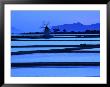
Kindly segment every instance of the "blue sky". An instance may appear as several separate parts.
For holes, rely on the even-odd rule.
[[[27,10],[29,11],[12,11],[11,14],[11,23],[12,27],[16,28],[17,31],[20,32],[18,31],[23,32],[33,32],[40,31],[44,30],[40,27],[44,25],[42,24],[45,23],[49,22],[49,26],[51,27],[52,26],[66,24],[72,24],[78,22],[83,23],[81,24],[88,25],[98,23],[100,23],[100,11],[96,10],[90,11],[91,10],[86,11],[88,10],[84,11],[85,10],[77,11],[78,10],[74,11],[76,10],[65,11],[67,10],[63,11],[56,11],[58,10],[54,11],[31,11]]]

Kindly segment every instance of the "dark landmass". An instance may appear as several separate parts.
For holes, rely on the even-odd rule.
[[[100,44],[92,45],[94,44],[81,44],[79,45],[33,45],[21,46],[11,46],[11,48],[27,48],[32,47],[30,48],[35,47],[77,47],[84,48],[85,46],[85,48],[89,47],[96,48],[100,48]]]
[[[78,32],[74,31],[69,31],[63,32],[62,30],[62,33],[59,29],[57,32],[52,32],[51,30],[50,34],[100,34],[100,30],[94,30],[96,29],[92,30],[88,30],[90,29],[83,31],[76,31]],[[18,34],[23,34],[24,36],[24,34],[28,35],[29,33],[29,35],[34,34],[44,34],[44,32],[28,32],[24,33],[20,33]],[[14,34],[14,33],[13,32],[13,34]]]
[[[57,50],[53,49],[55,50],[41,50],[27,51],[21,51],[15,52],[11,52],[11,55],[21,55],[28,54],[41,53],[100,53],[100,51],[78,51],[66,50],[67,49],[61,50],[62,49]]]
[[[18,68],[21,67],[35,67],[39,66],[37,67],[42,66],[100,66],[100,62],[33,62],[31,63],[11,63],[11,67],[13,68],[14,67]]]
[[[34,39],[38,39],[45,38],[43,39],[56,38],[99,38],[101,36],[99,35],[75,35],[75,37],[73,36],[69,37],[57,36],[57,37],[53,35],[51,35],[47,37],[46,37],[42,35],[36,36],[27,35],[29,36],[21,35],[23,36],[11,36],[12,39],[17,38],[27,38]]]
[[[59,29],[59,31],[63,31],[63,32],[71,32],[71,31],[78,32],[80,31],[80,32],[83,32],[87,30],[100,30],[100,23],[92,24],[91,25],[84,25],[81,23],[79,22],[78,23],[73,23],[73,24],[63,24],[63,25],[52,26],[51,31],[53,32],[54,29],[56,29],[56,28]],[[57,31],[58,31],[58,30]]]
[[[37,40],[31,39],[33,40],[22,40],[18,38],[19,39],[15,38],[10,40],[13,41],[101,41],[99,40]]]
[[[38,45],[24,46],[10,46],[13,48],[20,48],[33,47],[71,47],[71,48],[57,49],[51,49],[51,48],[48,50],[40,50],[26,51],[21,51],[15,52],[11,52],[11,55],[22,55],[27,54],[40,53],[100,53],[100,51],[83,51],[80,49],[87,49],[98,48],[101,46],[99,44],[93,45],[81,44],[79,45]],[[76,47],[77,48],[72,48],[72,47]]]

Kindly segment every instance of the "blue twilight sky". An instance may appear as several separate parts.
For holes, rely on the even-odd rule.
[[[85,25],[95,24],[96,23],[100,23],[100,11],[96,10],[91,10],[93,11],[87,10],[89,11],[85,10],[80,10],[80,11],[78,10],[74,11],[76,10],[71,10],[65,11],[67,10],[61,11],[57,11],[59,10],[53,11],[47,11],[49,10],[43,11],[36,11],[38,10],[34,11],[36,10],[31,11],[27,10],[29,11],[13,11],[15,10],[11,11],[11,26],[13,27],[12,30],[12,31],[23,32],[34,32],[39,31],[37,32],[44,30],[40,27],[44,25],[42,24],[49,22],[49,26],[52,27],[50,26],[60,25],[67,24],[71,24],[79,22]]]

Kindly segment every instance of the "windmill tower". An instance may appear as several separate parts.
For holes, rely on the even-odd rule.
[[[43,27],[40,28],[44,28],[44,36],[48,38],[50,35],[50,30],[48,26],[49,23],[46,24],[45,23]]]
[[[44,28],[44,34],[49,35],[50,31],[49,27],[46,25]]]

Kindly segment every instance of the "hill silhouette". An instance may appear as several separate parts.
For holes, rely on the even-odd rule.
[[[84,25],[79,22],[78,23],[68,24],[59,25],[55,26],[52,26],[51,31],[53,32],[54,29],[59,28],[60,32],[62,32],[65,28],[67,32],[73,31],[78,32],[78,31],[83,32],[87,30],[100,30],[100,23],[93,24],[89,25]]]
[[[74,32],[83,32],[87,30],[97,30],[100,31],[100,23],[92,24],[91,25],[85,25],[79,22],[78,23],[73,23],[73,24],[63,24],[63,25],[52,26],[50,29],[51,32],[54,32],[56,28],[58,32],[72,32],[73,30]],[[13,26],[11,27],[11,33],[25,33],[26,32],[26,33],[30,33],[25,31],[24,29],[18,29],[19,28],[13,27]],[[30,32],[32,32],[31,30]],[[35,31],[38,32],[38,31]],[[37,30],[37,29],[36,29]],[[43,31],[42,32],[43,32]],[[34,33],[34,32],[33,33]]]

